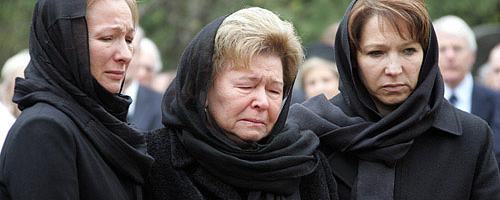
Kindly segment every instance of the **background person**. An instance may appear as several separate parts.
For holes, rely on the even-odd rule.
[[[307,99],[315,96],[323,93],[328,100],[339,93],[338,89],[339,81],[338,72],[335,63],[329,61],[321,58],[314,57],[308,59],[303,63],[301,67],[300,78],[302,87],[304,90]]]
[[[486,86],[495,91],[500,92],[500,44],[497,44],[491,51],[488,58],[488,61],[480,71],[481,82]]]
[[[1,76],[0,93],[1,101],[6,107],[9,113],[15,117],[19,117],[20,111],[17,106],[12,100],[14,93],[15,80],[17,77],[24,78],[24,71],[26,67],[30,61],[30,56],[28,50],[23,50],[18,53],[7,60],[3,66]]]
[[[139,58],[140,66],[137,73],[137,78],[141,84],[147,87],[152,88],[153,81],[155,76],[163,69],[160,51],[154,42],[150,39],[145,37],[140,42],[140,48],[141,50],[139,54]]]
[[[152,161],[145,153],[145,144],[144,137],[126,123],[127,110],[130,103],[130,97],[119,94],[126,71],[133,54],[132,44],[137,16],[137,9],[135,0],[68,0],[62,1],[38,0],[34,8],[29,50],[32,59],[25,72],[25,79],[17,79],[14,100],[23,111],[9,132],[0,156],[0,199],[18,200],[23,199],[74,199],[91,200],[100,199],[115,200],[142,199],[142,186],[145,176],[149,171]]]
[[[137,27],[134,40],[132,44],[134,50],[134,54],[130,62],[124,84],[124,94],[129,95],[132,101],[129,107],[127,116],[127,120],[130,122],[132,126],[144,133],[161,127],[161,109],[160,111],[162,97],[161,94],[140,83],[143,61],[142,54],[149,52],[143,52],[142,45],[141,45],[144,38],[144,32],[141,27]]]

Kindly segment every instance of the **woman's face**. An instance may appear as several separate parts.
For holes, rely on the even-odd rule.
[[[207,102],[209,112],[219,126],[226,131],[229,137],[234,140],[253,141],[258,141],[268,135],[273,127],[278,117],[282,102],[284,85],[282,63],[280,57],[273,55],[258,55],[250,60],[250,69],[238,69],[231,65],[230,62],[226,62],[224,69],[216,76],[212,86],[208,91]]]
[[[114,93],[118,93],[122,82],[125,76],[128,65],[132,57],[132,42],[134,35],[134,25],[131,12],[127,4],[124,0],[99,0],[92,4],[87,11],[87,20],[89,36],[90,66],[91,73],[98,83],[108,91]]]
[[[377,16],[372,16],[362,28],[360,47],[357,52],[357,60],[359,67],[360,78],[370,94],[372,96],[381,103],[388,106],[392,106],[400,104],[408,98],[415,88],[417,84],[419,73],[423,59],[423,50],[421,46],[417,41],[404,39],[400,37],[398,33],[390,24]]]
[[[338,88],[339,80],[337,74],[331,69],[327,66],[321,65],[317,65],[319,66],[315,66],[307,72],[304,77],[304,90],[308,98],[316,96],[320,94],[323,94],[329,99],[338,94],[339,92]]]

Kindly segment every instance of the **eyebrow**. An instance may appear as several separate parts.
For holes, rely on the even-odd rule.
[[[123,32],[123,26],[119,25],[113,25],[109,26],[103,26],[98,29],[100,30],[111,30]],[[133,33],[135,34],[135,29],[134,27],[128,28],[130,27],[125,27],[125,32],[127,32],[129,30]]]
[[[360,47],[362,48],[378,47],[380,47],[387,46],[383,43],[374,43],[376,44],[371,44],[363,46]],[[398,46],[406,46],[416,44],[414,43],[418,44],[418,42],[416,41],[411,41],[403,43],[400,45]]]
[[[255,82],[256,81],[260,80],[260,78],[259,77],[251,76],[242,76],[244,77],[239,77],[238,80],[247,80]],[[275,80],[277,79],[273,79],[271,80],[272,84],[275,84],[284,85],[283,81]]]

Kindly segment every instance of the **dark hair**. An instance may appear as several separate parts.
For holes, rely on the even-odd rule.
[[[408,39],[413,39],[419,42],[425,52],[428,46],[430,26],[431,26],[430,18],[423,0],[358,0],[353,7],[349,17],[348,25],[349,41],[352,50],[359,50],[359,43],[363,27],[371,17],[376,16],[380,17],[388,22],[397,31],[401,38]]]

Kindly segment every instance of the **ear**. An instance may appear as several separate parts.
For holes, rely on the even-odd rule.
[[[470,52],[472,53],[468,56],[469,58],[467,62],[468,62],[469,70],[470,71],[472,71],[473,66],[476,60],[476,52],[474,51],[475,52]]]

